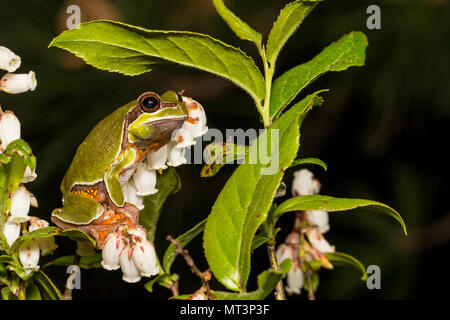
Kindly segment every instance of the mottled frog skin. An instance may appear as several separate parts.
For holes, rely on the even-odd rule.
[[[63,179],[61,186],[63,197],[63,207],[54,210],[52,214],[52,221],[62,229],[77,228],[96,238],[99,249],[103,248],[105,236],[116,227],[120,225],[138,226],[139,210],[125,199],[124,190],[137,165],[151,153],[166,145],[171,139],[173,131],[180,128],[188,117],[188,112],[180,94],[173,91],[168,91],[160,96],[152,92],[146,92],[137,99],[119,108],[97,124],[78,148],[71,164]]]

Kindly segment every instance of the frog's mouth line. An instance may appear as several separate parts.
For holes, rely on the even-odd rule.
[[[147,122],[143,123],[146,125],[157,125],[161,123],[165,123],[169,121],[181,122],[182,123],[188,119],[189,117],[189,115],[185,115],[181,116],[169,116],[160,118],[160,119]]]

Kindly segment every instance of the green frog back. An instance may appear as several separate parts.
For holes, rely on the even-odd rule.
[[[102,120],[97,124],[78,148],[71,164],[63,179],[61,186],[61,190],[64,196],[75,185],[94,184],[102,180],[106,169],[121,151],[121,145],[123,134],[124,122],[126,114],[135,107],[136,101],[131,102],[119,108]]]

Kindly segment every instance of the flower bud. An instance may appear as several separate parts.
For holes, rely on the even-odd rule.
[[[324,233],[328,231],[330,227],[329,224],[329,219],[328,212],[320,210],[313,210],[311,211],[307,211],[307,216],[308,222],[318,227],[320,233]]]
[[[137,168],[133,175],[133,182],[136,189],[136,194],[139,196],[145,196],[153,194],[159,191],[155,188],[157,179],[156,176],[156,171],[147,167],[146,163],[140,163]]]
[[[317,229],[312,229],[307,231],[307,236],[309,241],[314,248],[323,253],[331,252],[335,252],[335,247],[330,245],[328,242]]]
[[[155,250],[151,242],[147,240],[137,244],[133,249],[132,259],[141,276],[150,277],[159,273],[159,268],[157,262]]]
[[[288,235],[285,241],[285,243],[293,247],[298,247],[298,246],[300,242],[300,236],[298,232],[294,230]]]
[[[37,85],[37,82],[34,71],[31,71],[27,74],[18,74],[8,73],[3,76],[0,80],[0,91],[2,90],[7,93],[12,94],[16,94],[25,92],[29,90],[34,91]]]
[[[0,135],[1,149],[5,149],[11,142],[20,138],[21,130],[21,126],[19,121],[12,111],[6,110],[8,111],[2,112],[0,110]]]
[[[23,242],[19,247],[19,258],[22,265],[27,275],[33,271],[37,271],[39,268],[38,264],[40,255],[40,248],[37,242],[33,239],[30,239]]]
[[[6,221],[5,226],[4,224],[3,232],[7,241],[8,245],[11,246],[15,241],[15,240],[19,238],[20,234],[21,228],[20,224],[16,223],[13,217],[10,216]]]
[[[141,211],[144,207],[143,200],[143,196],[141,196],[137,195],[137,191],[132,180],[130,180],[127,185],[126,188],[125,193],[126,201],[132,204],[138,208]]]
[[[190,132],[190,131],[184,128],[180,128],[180,129],[174,131],[173,134],[172,141],[177,143],[177,147],[184,148],[186,148],[195,144],[196,143],[193,139],[193,137]]]
[[[21,223],[29,220],[28,214],[30,206],[31,200],[31,193],[22,185],[11,194],[11,206],[10,213],[11,215],[17,223]]]
[[[102,259],[103,257],[102,264],[103,268],[107,270],[115,270],[120,268],[120,264],[119,257],[122,251],[124,246],[124,242],[120,234],[120,228],[118,230],[107,235],[105,241],[105,245],[102,251]]]
[[[302,288],[304,284],[304,275],[298,263],[299,262],[294,262],[294,263],[290,271],[288,272],[287,277],[287,282],[286,291],[290,294],[300,294]]]
[[[175,167],[187,163],[187,160],[184,155],[185,155],[185,149],[186,148],[180,147],[174,142],[170,142],[168,145],[168,158],[167,165]]]
[[[166,161],[167,163],[168,155],[168,151],[167,144],[156,151],[149,154],[146,159],[146,163],[148,167],[148,168],[156,170],[165,169],[167,168]]]
[[[134,283],[140,281],[141,278],[140,273],[135,264],[132,258],[133,253],[133,249],[129,246],[122,250],[119,257],[120,262],[120,266],[123,273],[123,275],[122,279],[127,282],[130,283]]]
[[[293,196],[311,195],[316,194],[320,191],[320,186],[321,186],[319,181],[313,178],[313,173],[306,169],[303,169],[298,171],[294,172],[294,179],[292,185],[292,192]]]
[[[41,255],[44,256],[50,254],[57,249],[58,246],[56,244],[53,235],[52,237],[40,238],[36,238],[34,239],[38,244],[41,251]],[[38,229],[44,228],[49,226],[49,223],[47,221],[40,219],[36,217],[30,217],[29,232],[32,232]]]
[[[37,175],[34,169],[33,173],[29,167],[26,167],[26,168],[23,179],[22,179],[21,183],[26,183],[34,181],[37,177]]]
[[[17,70],[20,67],[21,63],[21,58],[15,54],[9,49],[5,47],[1,46],[0,47],[0,68],[1,70],[5,70],[9,72],[13,72]]]
[[[187,97],[182,97],[183,101],[186,105],[189,114],[189,118],[183,124],[182,128],[188,130],[193,138],[195,138],[204,135],[208,129],[206,125],[207,120],[205,112],[202,106],[196,101],[191,98]]]
[[[202,292],[198,292],[198,291],[192,295],[189,299],[190,300],[208,300],[208,298],[206,294]]]
[[[294,248],[291,247],[285,244],[282,244],[277,248],[276,253],[276,258],[278,263],[281,264],[284,260],[289,259],[290,259],[293,261],[295,260],[295,256],[296,257]]]

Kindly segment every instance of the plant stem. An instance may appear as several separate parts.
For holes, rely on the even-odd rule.
[[[174,297],[179,295],[178,284],[178,280],[174,282],[173,282],[171,286],[168,288],[171,290],[172,294]]]
[[[19,300],[26,300],[25,289],[25,281],[20,281],[19,288]]]
[[[264,68],[266,91],[266,95],[264,100],[264,104],[262,107],[262,115],[264,126],[266,129],[271,125],[270,112],[270,104],[271,88],[274,71],[274,67],[270,66],[267,60],[264,46],[259,46],[258,50],[263,62]]]
[[[170,235],[166,237],[170,242],[176,246],[176,251],[183,256],[183,257],[190,268],[193,274],[200,278],[203,287],[205,288],[208,298],[212,300],[216,300],[216,299],[209,286],[209,281],[211,278],[211,274],[209,270],[202,272],[198,269],[188,251],[182,248],[177,240],[173,239]]]
[[[273,240],[267,243],[267,249],[271,266],[271,267],[274,271],[278,270],[278,265],[275,252],[275,240]],[[277,285],[275,291],[275,298],[278,300],[286,300],[283,284],[282,280],[280,280]]]

